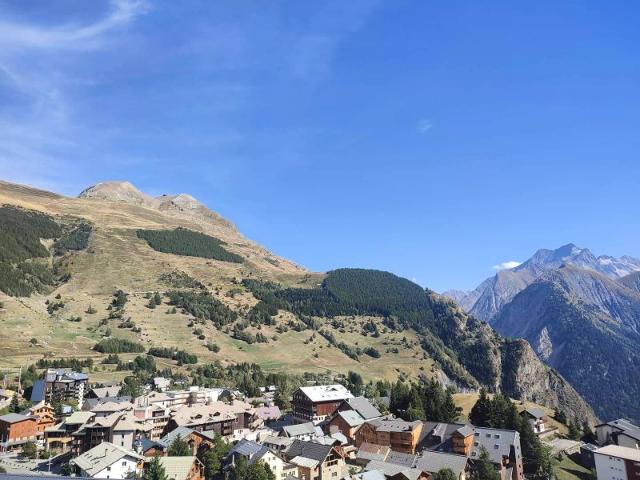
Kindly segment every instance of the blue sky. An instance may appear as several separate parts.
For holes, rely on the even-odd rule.
[[[640,174],[640,3],[628,1],[501,2],[404,0],[179,2],[146,0],[29,2],[0,0],[0,177],[74,195],[88,185],[107,179],[127,179],[151,194],[188,192],[237,224],[243,233],[277,253],[318,271],[344,266],[373,267],[392,271],[439,291],[452,287],[471,288],[493,272],[492,266],[508,261],[523,261],[539,247],[556,247],[572,241],[597,253],[640,255],[638,201]]]

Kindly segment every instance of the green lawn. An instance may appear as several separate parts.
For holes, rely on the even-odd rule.
[[[595,478],[588,469],[575,462],[572,458],[562,454],[562,458],[560,461],[554,460],[554,470],[557,480],[590,480]]]

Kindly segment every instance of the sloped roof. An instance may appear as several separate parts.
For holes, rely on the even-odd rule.
[[[136,453],[109,442],[103,442],[81,455],[73,459],[72,462],[89,475],[93,476],[119,460],[126,457],[136,460],[142,460],[142,457]]]
[[[254,455],[258,453],[261,449],[266,448],[262,445],[254,441],[248,440],[243,438],[234,446],[233,446],[229,452],[229,455],[238,454],[250,458]]]
[[[510,451],[512,445],[519,447],[520,444],[518,431],[476,427],[471,451],[471,458],[476,459],[480,457],[481,448],[484,447],[487,451],[493,463],[501,463],[504,457],[509,457]]]
[[[40,379],[35,381],[32,387],[32,391],[30,399],[33,402],[37,402],[41,401],[45,399],[45,384],[44,380]]]
[[[384,461],[391,450],[389,446],[384,446],[365,442],[361,444],[356,456],[357,459],[366,460],[375,460]]]
[[[635,462],[640,462],[640,450],[635,448],[631,448],[614,445],[609,445],[600,448],[594,453],[601,454],[626,459]]]
[[[279,407],[275,405],[271,406],[264,406],[256,408],[255,413],[257,417],[266,420],[275,420],[281,417],[282,415],[281,411]]]
[[[301,424],[287,425],[283,427],[283,431],[287,437],[294,437],[308,435],[321,435],[323,434],[322,430],[311,422],[307,422]]]
[[[120,390],[120,385],[112,385],[114,386],[96,387],[91,389],[90,392],[93,392],[98,399],[103,399],[107,397],[117,397]]]
[[[344,400],[353,397],[352,393],[342,385],[336,384],[334,385],[323,385],[317,386],[301,387],[300,390],[313,402]]]
[[[420,426],[422,426],[422,422],[418,420],[411,422],[399,419],[374,419],[367,422],[374,426],[378,431],[393,432],[409,432],[414,430]]]
[[[351,428],[356,427],[360,425],[365,421],[361,415],[357,411],[353,410],[347,410],[345,411],[341,411],[336,414],[343,419]]]
[[[304,466],[302,467],[310,468],[314,468],[319,465],[320,462],[317,460],[301,456],[297,456],[293,458],[292,458],[290,462],[295,465]]]
[[[543,409],[532,407],[528,407],[530,408],[526,408],[522,413],[527,414],[533,418],[538,419],[542,418],[546,415]]]
[[[406,467],[410,467],[414,466],[417,456],[413,454],[406,453],[394,451],[390,451],[385,460],[387,463],[391,463],[405,466]]]
[[[96,416],[94,412],[79,411],[75,411],[68,417],[64,421],[64,423],[69,425],[82,424],[86,423]]]
[[[402,472],[409,469],[407,467],[402,465],[385,462],[376,460],[371,460],[365,467],[366,471],[376,470],[382,472],[386,476],[392,476]]]
[[[176,480],[184,480],[188,479],[193,464],[199,460],[194,456],[163,456],[159,458],[160,462],[164,469],[169,479]]]
[[[379,417],[383,414],[366,398],[363,396],[354,397],[344,400],[351,408],[360,414],[360,416],[366,420],[368,420]]]
[[[11,413],[0,416],[0,421],[2,421],[8,423],[16,423],[21,422],[27,420],[33,420],[33,417],[28,416],[16,413]]]
[[[329,454],[334,447],[331,445],[324,445],[312,442],[308,442],[300,440],[295,440],[285,451],[288,457],[295,457],[299,456],[313,459],[322,462]]]
[[[468,459],[466,456],[443,452],[425,451],[416,461],[415,466],[420,470],[430,473],[435,473],[442,469],[447,468],[451,469],[457,477],[464,471],[468,463]]]
[[[162,445],[164,448],[168,448],[175,439],[179,437],[184,440],[186,438],[194,431],[188,427],[180,426],[168,433],[163,437],[158,440],[158,443]]]
[[[614,427],[622,431],[626,435],[636,440],[640,440],[640,428],[632,423],[626,419],[622,418],[620,419],[608,422],[605,424]]]

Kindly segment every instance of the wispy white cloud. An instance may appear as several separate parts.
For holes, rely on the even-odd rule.
[[[70,151],[81,155],[84,151],[81,145],[97,137],[98,133],[89,134],[83,129],[82,122],[74,118],[75,104],[70,88],[92,82],[91,78],[76,78],[75,59],[78,54],[106,49],[120,28],[125,27],[150,9],[146,0],[111,0],[102,16],[81,23],[73,22],[51,25],[45,25],[14,20],[5,11],[0,22],[0,91],[11,101],[0,107],[0,168],[3,178],[68,191],[73,188],[69,183]]]
[[[68,24],[50,27],[39,26],[4,20],[0,22],[0,47],[7,52],[23,49],[68,49],[81,50],[99,47],[104,39],[106,33],[113,29],[129,23],[136,17],[148,11],[149,7],[147,2],[143,0],[111,0],[111,10],[105,17],[84,25],[80,24]]]
[[[421,119],[418,123],[418,131],[420,134],[424,134],[428,132],[428,131],[432,129],[433,125],[432,121],[429,119]]]
[[[492,268],[496,270],[507,270],[512,269],[520,265],[521,265],[522,262],[514,261],[515,260],[511,260],[509,261],[503,262],[497,265],[494,265]]]

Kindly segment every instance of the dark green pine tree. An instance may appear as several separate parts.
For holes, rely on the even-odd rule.
[[[192,450],[188,443],[183,439],[179,436],[177,436],[172,442],[169,447],[167,452],[169,456],[192,456]]]
[[[470,423],[476,426],[489,427],[492,419],[492,408],[491,401],[488,397],[486,390],[482,387],[479,398],[470,411],[469,418]]]
[[[155,456],[150,462],[146,463],[142,477],[142,480],[169,480],[165,470],[160,461],[159,457]]]
[[[500,475],[497,470],[494,466],[490,459],[488,451],[482,446],[479,458],[475,463],[475,467],[477,478],[479,480],[500,480]]]

